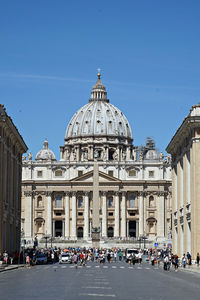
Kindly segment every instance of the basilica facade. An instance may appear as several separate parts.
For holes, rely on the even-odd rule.
[[[60,238],[66,241],[83,241],[88,244],[91,240],[93,216],[94,175],[94,164],[98,170],[98,196],[100,237],[102,241],[109,240],[124,240],[131,239],[136,240],[143,237],[151,241],[164,241],[169,238],[171,225],[171,164],[170,157],[165,157],[156,150],[155,143],[151,138],[147,138],[146,145],[138,147],[133,144],[132,130],[124,114],[108,100],[106,89],[100,79],[102,75],[98,74],[98,79],[92,90],[89,102],[75,113],[67,127],[64,145],[60,147],[60,160],[56,160],[54,153],[50,149],[46,139],[42,148],[33,159],[30,153],[28,158],[23,157],[22,184],[22,226],[27,241],[32,241],[36,236],[40,239],[46,235],[55,238]]]

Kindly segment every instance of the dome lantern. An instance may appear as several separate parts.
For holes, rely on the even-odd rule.
[[[109,102],[109,100],[107,98],[107,94],[105,86],[102,84],[101,79],[101,75],[100,70],[97,75],[98,79],[97,77],[97,81],[96,83],[93,87],[91,94],[91,100],[90,98],[89,102],[94,101],[104,101]]]

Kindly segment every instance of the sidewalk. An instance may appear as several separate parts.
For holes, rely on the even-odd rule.
[[[0,268],[0,272],[3,272],[12,270],[20,268],[23,268],[25,266],[21,264],[22,265],[15,264],[17,265],[1,265]]]
[[[199,273],[200,275],[200,265],[198,268],[198,266],[194,264],[195,265],[189,265],[191,266],[187,265],[186,266],[185,268],[181,267],[179,267],[179,271],[180,270],[184,272],[197,273]]]

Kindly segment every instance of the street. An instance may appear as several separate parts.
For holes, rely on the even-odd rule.
[[[155,267],[145,262],[140,265],[131,266],[124,262],[119,262],[101,265],[95,262],[90,262],[85,266],[75,269],[73,265],[59,265],[58,263],[51,265],[41,265],[33,267],[30,269],[24,268],[7,272],[0,273],[0,280],[1,300],[36,299],[100,299],[98,298],[108,299],[112,298],[119,299],[146,299],[150,300],[175,299],[200,299],[200,286],[199,284],[200,274],[193,274],[181,271],[175,272],[172,268],[170,272],[164,271],[162,267]]]

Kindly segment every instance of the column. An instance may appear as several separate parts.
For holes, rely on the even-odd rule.
[[[121,213],[121,236],[122,238],[126,237],[126,192],[123,192],[122,194],[122,198]]]
[[[144,205],[143,192],[139,192],[139,236],[144,234]]]
[[[32,236],[32,218],[33,220],[32,213],[32,192],[30,191],[31,192],[26,192],[24,193],[26,198],[25,201],[25,228],[24,226],[25,230],[25,238],[31,238]]]
[[[73,192],[72,195],[72,232],[71,232],[72,234],[71,235],[72,239],[76,239],[77,238],[76,227],[76,213],[77,215],[76,210],[77,210],[76,197],[76,192]]]
[[[48,235],[52,235],[52,194],[51,192],[47,192],[46,194],[47,198],[47,219],[46,228],[46,232]]]
[[[62,220],[62,237],[65,237],[65,220]]]
[[[127,228],[125,229],[127,229],[126,236],[129,237],[129,220],[127,220],[126,224]]]
[[[55,220],[52,221],[53,225],[53,237],[55,237]]]
[[[164,192],[160,192],[158,197],[157,200],[157,236],[160,237],[164,237],[165,233],[164,231],[165,215],[164,211],[165,209],[164,196]]]
[[[91,219],[89,223],[90,225],[89,231],[90,233],[90,238],[92,236],[91,231],[92,233],[91,229],[92,231],[92,223]]]
[[[116,192],[115,195],[115,222],[114,233],[114,237],[119,237],[119,192]]]
[[[70,194],[67,192],[66,191],[64,200],[65,204],[65,237],[68,239],[70,235],[69,226],[69,221],[70,217],[69,212],[69,208]]]
[[[102,237],[107,237],[107,201],[106,192],[103,192],[102,195]]]
[[[139,235],[139,223],[137,219],[136,222],[136,239]]]
[[[84,205],[84,239],[88,239],[89,229],[89,192],[85,192]]]

